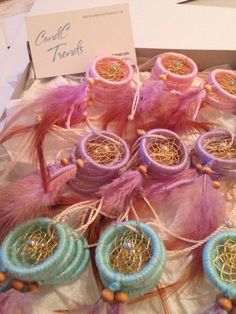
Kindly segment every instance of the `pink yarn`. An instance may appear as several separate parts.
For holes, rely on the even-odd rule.
[[[206,83],[211,86],[211,90],[207,92],[206,97],[206,101],[209,105],[224,111],[231,112],[236,112],[236,93],[234,94],[230,93],[225,89],[221,86],[219,81],[225,78],[225,83],[231,85],[229,84],[235,85],[235,90],[236,88],[236,71],[228,70],[216,69],[211,72],[208,77]]]
[[[167,53],[165,53],[160,55],[156,60],[156,62],[152,70],[152,78],[156,80],[159,80],[162,74],[166,75],[166,80],[165,82],[168,89],[174,89],[179,91],[183,91],[189,88],[191,85],[198,72],[198,70],[197,66],[194,62],[193,60],[182,54],[175,53],[171,52]],[[174,73],[167,68],[165,66],[165,62],[174,59],[176,59],[175,63],[176,62],[181,62],[185,63],[189,66],[190,70],[189,73],[186,73],[182,75]]]

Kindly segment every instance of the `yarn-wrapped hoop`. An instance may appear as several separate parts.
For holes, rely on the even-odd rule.
[[[101,280],[106,288],[114,292],[123,292],[127,293],[129,298],[134,298],[142,295],[154,289],[159,279],[166,260],[166,254],[164,246],[162,242],[151,228],[141,222],[133,221],[126,221],[128,222],[114,224],[103,233],[96,249],[96,263]],[[134,261],[137,259],[139,261],[146,261],[137,272],[137,265]],[[128,238],[132,239],[132,237],[136,240],[130,242],[126,239]],[[123,258],[124,257],[120,265],[118,260]]]
[[[236,138],[234,134],[232,134],[226,130],[214,130],[199,136],[196,141],[195,145],[195,149],[197,154],[201,160],[203,164],[209,166],[213,171],[213,175],[219,176],[223,176],[231,178],[236,178]]]
[[[104,57],[99,57],[95,59],[91,64],[87,73],[87,77],[92,77],[99,86],[107,88],[118,88],[123,87],[128,84],[132,80],[133,72],[132,66],[122,58],[117,56],[102,56]]]
[[[206,101],[209,105],[221,110],[231,112],[236,112],[236,71],[219,69],[215,69],[209,74],[205,88],[207,92]]]
[[[176,174],[188,168],[190,164],[190,160],[188,150],[186,146],[182,141],[177,134],[169,130],[165,129],[155,129],[146,133],[141,140],[139,146],[139,150],[142,163],[146,165],[148,170],[148,174],[153,178],[158,177],[158,178]]]
[[[156,60],[155,64],[152,71],[152,77],[155,79],[160,79],[164,80],[166,85],[170,90],[174,89],[182,92],[183,91],[188,89],[192,84],[198,72],[197,66],[193,60],[182,54],[174,53],[170,52],[168,53],[164,53],[159,56]]]
[[[97,190],[102,185],[110,181],[117,176],[119,171],[128,161],[130,157],[130,154],[128,146],[124,140],[110,132],[102,131],[100,132],[90,132],[82,138],[79,144],[74,147],[71,158],[75,164],[77,159],[82,159],[84,163],[84,167],[79,169],[76,179],[69,182],[70,186],[76,190],[77,192],[89,194]]]
[[[26,222],[22,224],[9,233],[2,244],[2,262],[4,270],[11,277],[27,282],[36,282],[41,285],[65,284],[78,278],[87,265],[89,258],[89,250],[86,246],[86,240],[82,237],[75,239],[73,235],[70,235],[71,231],[69,227],[59,224],[50,224],[53,222],[48,218],[38,218]]]
[[[236,298],[236,231],[224,231],[219,233],[209,240],[204,248],[203,255],[203,264],[205,273],[208,278],[213,285],[226,297],[232,299]]]
[[[90,101],[91,105],[93,105],[97,108],[103,109],[107,108],[111,109],[111,106],[122,107],[128,104],[132,104],[133,99],[135,91],[134,87],[131,83],[134,74],[132,66],[124,59],[120,57],[116,56],[103,56],[95,59],[91,64],[88,70],[86,75],[90,88],[89,87]]]

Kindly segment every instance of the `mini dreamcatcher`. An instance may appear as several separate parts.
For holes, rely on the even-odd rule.
[[[92,132],[82,138],[79,144],[74,147],[70,160],[75,163],[82,163],[83,166],[77,174],[77,178],[69,182],[70,186],[78,192],[87,194],[95,191],[102,185],[106,184],[116,177],[117,177],[120,169],[125,166],[130,156],[129,149],[126,143],[120,138],[114,134],[109,132],[102,131],[97,133]]]
[[[202,310],[199,314],[216,313],[229,313],[234,314],[236,310],[236,242],[236,235],[235,231],[231,230],[232,231],[224,231],[217,234],[208,241],[204,248],[203,255],[203,260],[204,270],[206,275],[211,283],[222,293],[218,295],[215,303]]]
[[[206,97],[206,101],[209,105],[224,111],[235,113],[236,109],[236,72],[232,70],[226,70],[218,69],[214,70],[209,74],[205,88],[207,92]]]
[[[195,147],[196,152],[204,166],[206,166],[209,173],[214,177],[219,178],[230,179],[236,177],[236,144],[235,135],[227,131],[223,130],[215,130],[202,135],[197,139]],[[199,169],[201,170],[201,165],[199,165]]]
[[[139,127],[148,130],[156,128],[164,128],[172,130],[179,134],[188,131],[199,131],[207,128],[207,125],[196,120],[197,115],[206,92],[203,87],[203,80],[197,78],[198,69],[194,61],[184,55],[175,53],[163,53],[157,57],[153,67],[150,79],[145,83],[141,90],[139,103],[137,109],[136,119]]]
[[[22,292],[35,291],[39,285],[63,285],[77,279],[86,267],[89,259],[89,251],[86,247],[86,240],[82,237],[75,239],[71,234],[71,229],[63,225],[52,225],[50,219],[46,218],[36,218],[38,219],[28,221],[19,226],[7,235],[2,244],[1,251],[1,259],[4,272],[0,274],[7,279],[11,278],[11,287]]]
[[[135,221],[127,221],[124,223],[117,223],[107,228],[100,238],[96,248],[96,255],[95,259],[100,278],[103,284],[104,288],[101,293],[101,296],[94,305],[83,305],[77,302],[74,308],[70,310],[58,311],[64,313],[73,313],[77,311],[81,313],[98,313],[102,312],[107,313],[123,313],[127,303],[131,300],[144,295],[156,288],[166,260],[166,252],[162,242],[152,229],[145,224]]]

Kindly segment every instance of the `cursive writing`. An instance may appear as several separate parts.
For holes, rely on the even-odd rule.
[[[52,61],[55,62],[58,60],[66,58],[70,56],[81,55],[83,52],[83,44],[82,40],[79,40],[76,47],[72,49],[66,50],[64,47],[68,45],[66,43],[62,43],[50,48],[46,51],[51,52],[52,52]]]
[[[39,46],[46,43],[50,41],[62,40],[65,39],[71,26],[71,23],[67,23],[64,25],[59,27],[56,33],[54,34],[48,35],[45,30],[42,30],[37,36],[35,40],[35,45],[38,46]]]

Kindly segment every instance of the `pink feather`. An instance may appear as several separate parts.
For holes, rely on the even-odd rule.
[[[226,314],[227,312],[222,309],[214,303],[214,304],[209,305],[205,307],[199,311],[198,311],[193,314]]]
[[[173,204],[179,204],[176,215],[170,227],[170,229],[183,236],[188,238],[197,240],[205,238],[217,229],[222,224],[223,224],[226,218],[226,204],[224,199],[219,190],[213,189],[211,178],[206,174],[198,177],[190,184],[186,186],[174,189],[170,194],[169,198]]]
[[[143,93],[141,94],[140,103],[138,108],[136,120],[141,125],[145,120],[145,129],[158,128],[165,128],[170,129],[178,133],[182,133],[188,131],[206,129],[207,125],[201,122],[195,121],[202,101],[205,96],[205,91],[200,87],[193,87],[185,92],[184,93],[178,92],[174,90],[170,91],[166,88],[163,82],[156,82],[150,81],[143,89]]]
[[[48,192],[46,194],[43,188],[42,179],[39,173],[33,173],[18,179],[8,185],[8,186],[1,188],[0,193],[0,240],[12,229],[23,221],[36,217],[44,216],[51,217],[54,212],[50,210],[50,206],[54,205],[56,201],[59,192],[63,186],[67,181],[75,176],[76,172],[76,165],[70,165],[65,167],[58,166],[57,173],[51,173]]]
[[[103,212],[109,215],[119,217],[127,208],[129,199],[135,195],[136,193],[140,193],[142,190],[142,177],[138,170],[132,171],[134,170],[130,170],[125,172],[119,177],[113,180],[111,183],[101,187],[97,194],[104,199],[102,207]]]
[[[8,292],[0,294],[0,314],[32,314],[32,309],[34,301],[34,296],[30,293],[21,293],[14,290],[9,290]]]
[[[125,314],[126,312],[126,304],[120,304],[114,303],[110,304],[106,303],[101,299],[93,305],[84,305],[77,302],[76,303],[75,307],[72,308],[74,309],[68,310],[61,310],[53,311],[57,313],[70,314]]]

